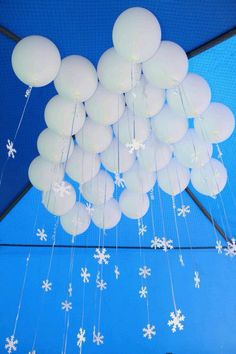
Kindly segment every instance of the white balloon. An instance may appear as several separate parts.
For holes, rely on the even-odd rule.
[[[24,38],[17,43],[13,51],[12,56],[12,66],[15,73],[18,78],[24,83],[30,86],[35,87],[40,87],[44,86],[48,84],[54,80],[59,70],[61,63],[61,59],[60,54],[57,48],[53,42],[46,38],[41,36],[36,35],[32,35]]]
[[[119,94],[127,92],[133,87],[134,87],[139,80],[141,75],[141,65],[137,64],[133,64],[125,60],[117,54],[114,48],[111,48],[106,51],[102,55],[99,60],[97,68],[98,77],[101,83],[106,89]]]
[[[112,198],[104,204],[95,206],[92,215],[92,220],[94,224],[98,227],[102,229],[110,229],[116,226],[119,222],[121,218],[121,213],[120,208],[118,202],[114,199]]]
[[[79,183],[83,183],[87,182],[97,175],[99,171],[100,167],[100,160],[99,155],[92,153],[84,151],[78,146],[76,145],[72,154],[68,160],[66,166],[66,171],[69,177],[73,180]]]
[[[151,117],[158,113],[162,108],[164,104],[165,100],[165,91],[154,86],[148,83],[142,75],[140,82],[137,83],[135,87],[125,94],[126,103],[130,110],[133,111],[136,116],[142,117],[146,118]]]
[[[55,183],[49,191],[45,192],[43,192],[43,197],[42,202],[46,209],[51,213],[57,216],[60,216],[65,214],[70,210],[72,209],[76,201],[76,193],[72,185],[64,181],[63,181],[59,183]]]
[[[131,191],[139,193],[146,193],[150,191],[154,186],[156,181],[156,174],[152,172],[147,172],[146,170],[142,169],[138,162],[136,161],[132,168],[125,172],[122,177],[124,181],[126,188]]]
[[[54,81],[55,87],[59,95],[72,99],[76,99],[77,101],[81,102],[85,101],[92,96],[96,89],[97,85],[97,74],[95,69],[93,65],[89,60],[84,57],[77,55],[72,55],[63,59],[61,65],[59,72],[57,76]]]
[[[134,139],[140,143],[144,143],[150,134],[151,130],[150,127],[150,123],[148,119],[137,117],[134,116],[133,112],[132,112],[126,108],[123,115],[122,116],[118,122],[113,125],[113,130],[116,137],[119,138],[120,142],[124,144],[124,145],[132,143],[133,139]]]
[[[162,89],[169,89],[174,87],[178,85],[182,82],[186,75],[188,70],[188,59],[186,54],[184,50],[177,44],[173,42],[169,41],[162,41],[157,51],[153,57],[145,62],[142,66],[143,71],[144,75],[149,82],[154,85]]]
[[[231,110],[226,106],[220,103],[214,103],[216,102],[210,104],[206,111],[197,119],[194,120],[194,127],[197,133],[201,136],[208,141],[212,143],[219,143],[224,141],[228,139],[234,130],[235,126],[235,121],[234,116]]]
[[[101,84],[99,84],[94,94],[90,99],[85,102],[85,106],[88,116],[94,121],[100,124],[106,125],[110,125],[116,122],[120,118],[124,111],[125,107],[125,103],[124,96],[120,94],[113,93],[104,88]]]
[[[120,196],[119,201],[120,208],[123,214],[129,218],[132,219],[138,219],[143,217],[147,212],[149,208],[149,199],[147,195],[148,194],[143,194],[130,191],[126,189],[124,190],[123,190]]]
[[[73,151],[74,147],[74,143],[72,138],[70,137],[61,136],[55,133],[51,130],[51,129],[47,128],[41,132],[38,138],[37,143],[37,147],[40,154],[41,155],[46,159],[52,162],[57,163],[62,163],[64,162],[69,158]]]
[[[144,8],[138,7],[134,7],[126,10],[120,14],[115,23],[113,28],[112,37],[114,46],[119,55],[132,62],[136,62],[140,63],[152,57],[155,52],[158,48],[160,44],[161,36],[161,29],[158,21],[154,15],[151,12]]]
[[[82,149],[86,151],[95,153],[99,153],[105,150],[110,144],[112,140],[112,129],[110,126],[106,126],[96,123],[90,119],[88,118],[87,118],[82,128],[76,135],[76,140]]]
[[[39,190],[43,191],[47,191],[51,189],[52,185],[56,182],[58,182],[58,183],[62,181],[64,177],[64,166],[61,164],[54,164],[44,159],[40,156],[37,156],[31,163],[29,167],[28,173],[29,179],[33,186]]]
[[[64,231],[73,236],[75,236],[79,235],[83,233],[89,228],[90,222],[90,216],[85,206],[81,203],[76,203],[72,209],[67,213],[60,217],[60,221],[63,229],[64,229]]]
[[[171,110],[169,106],[165,105],[163,109],[156,116],[151,119],[151,123],[152,129],[156,137],[161,141],[168,144],[172,144],[177,142],[183,138],[186,133],[188,129],[188,122],[186,118],[182,115],[180,115]]]
[[[160,187],[163,191],[170,195],[174,196],[180,193],[188,186],[190,179],[190,174],[189,169],[185,167],[178,163],[175,158],[172,158],[172,159],[168,165],[163,169],[157,172],[157,180]]]
[[[62,96],[56,95],[47,103],[44,114],[45,116],[45,121],[48,127],[56,133],[60,135],[71,136],[77,133],[82,127],[84,123],[85,119],[85,111],[83,103],[78,103],[74,100],[68,99]]]
[[[135,160],[135,154],[131,154],[126,147],[115,138],[114,138],[109,146],[106,150],[101,153],[101,161],[104,167],[109,171],[115,173],[122,173],[130,169],[133,164]]]
[[[226,184],[227,180],[227,172],[225,168],[222,163],[215,159],[211,159],[207,164],[200,168],[192,169],[191,174],[191,181],[194,188],[200,193],[205,195],[214,197],[223,190]]]
[[[111,176],[105,171],[104,170],[100,170],[100,172],[91,180],[85,183],[80,185],[80,191],[82,195],[86,200],[95,205],[103,204],[107,201],[112,198],[114,191],[114,183]]]
[[[179,114],[184,115],[188,118],[198,117],[200,115],[206,110],[210,103],[211,97],[211,91],[207,81],[200,76],[192,73],[189,73],[185,78],[180,85],[174,88],[167,90],[167,101],[172,110]]]
[[[186,167],[192,168],[196,168],[204,166],[210,159],[212,155],[213,150],[212,145],[202,138],[198,136],[194,129],[189,129],[185,136],[179,142],[174,145],[174,152],[177,159],[180,163]]]
[[[145,149],[140,149],[137,153],[138,160],[143,169],[144,169],[149,172],[154,172],[159,170],[167,166],[172,156],[172,151],[169,145],[161,142],[157,140],[154,136],[155,135],[151,135],[145,142]]]

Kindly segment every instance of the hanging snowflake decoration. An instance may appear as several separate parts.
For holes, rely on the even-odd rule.
[[[86,205],[86,210],[87,210],[89,215],[91,216],[93,214],[94,210],[94,208],[92,204],[87,202]]]
[[[115,185],[116,185],[121,188],[124,188],[125,187],[125,183],[123,178],[121,177],[119,173],[115,173],[115,182],[114,180]]]
[[[45,232],[44,228],[40,229],[38,227],[37,231],[36,236],[40,238],[40,241],[47,241],[47,234]]]
[[[100,275],[99,272],[96,279],[97,289],[98,287],[100,291],[106,290],[107,288],[107,283],[102,279],[100,279]]]
[[[153,325],[147,324],[147,327],[145,328],[143,328],[143,336],[148,339],[151,340],[154,335],[155,337],[156,333],[155,326]]]
[[[146,298],[148,293],[147,288],[146,286],[142,286],[140,290],[139,291],[140,298]]]
[[[120,272],[118,267],[116,264],[114,270],[116,280],[118,280],[119,276],[120,276]]]
[[[85,343],[86,339],[85,334],[85,330],[82,328],[80,328],[78,333],[77,336],[78,342],[77,340],[77,345],[80,349],[81,348],[83,343]]]
[[[145,145],[135,139],[134,140],[133,138],[131,143],[126,143],[126,147],[129,149],[129,153],[131,153],[131,154],[135,151],[137,151],[141,149],[143,150],[145,147]]]
[[[177,208],[177,215],[180,216],[184,217],[184,219],[187,215],[188,214],[190,213],[190,206],[188,205],[189,206],[182,205],[181,208]]]
[[[72,308],[72,303],[67,301],[66,299],[65,301],[61,303],[61,309],[67,311],[65,312],[69,312]]]
[[[200,278],[199,273],[200,272],[196,271],[194,273],[194,282],[195,288],[198,288],[199,290],[200,286]]]
[[[181,253],[179,256],[179,261],[182,267],[184,267],[185,266],[183,256]]]
[[[218,254],[222,254],[222,250],[223,246],[222,245],[221,240],[217,240],[216,242],[216,246],[215,247],[217,251]]]
[[[91,275],[88,271],[86,267],[85,268],[81,268],[81,274],[80,274],[82,278],[84,283],[88,283],[89,281],[89,279]]]
[[[59,196],[63,198],[66,195],[70,195],[71,193],[71,186],[67,184],[63,181],[60,183],[57,182],[53,184],[53,191],[58,194],[59,194]]]
[[[72,285],[73,284],[69,283],[68,290],[69,297],[72,297],[72,293],[73,289],[72,290]]]
[[[96,251],[95,255],[94,253],[94,258],[98,260],[98,264],[106,264],[106,266],[109,262],[108,260],[110,259],[110,255],[108,254],[106,254],[106,249],[104,248],[103,247],[101,252],[99,248],[97,248]]]
[[[17,349],[16,345],[18,344],[18,340],[16,339],[15,338],[13,334],[12,336],[9,337],[11,338],[7,337],[6,340],[5,349],[6,349],[8,353],[12,353],[12,351],[16,351]]]
[[[147,226],[143,224],[142,223],[139,227],[138,234],[139,236],[143,236],[145,232],[146,234],[147,231]]]
[[[48,281],[50,280],[47,279],[43,281],[42,287],[45,291],[46,292],[53,290],[52,289],[52,283]]]
[[[148,269],[146,265],[141,268],[139,268],[139,275],[145,279],[149,276],[151,276],[151,270],[149,267]]]
[[[158,248],[162,248],[162,240],[156,236],[155,235],[154,239],[151,240],[151,248],[157,249]]]
[[[152,188],[149,194],[150,194],[150,199],[153,201],[155,199],[154,195],[154,191]]]
[[[151,240],[151,248],[158,249],[163,248],[163,251],[166,252],[170,249],[173,249],[173,244],[172,246],[173,241],[171,239],[167,240],[165,237],[161,238],[159,238],[155,236],[153,240]]]
[[[10,157],[14,159],[15,157],[15,155],[17,152],[13,145],[13,142],[8,139],[7,142],[6,147],[8,151],[7,152],[9,159]]]
[[[94,325],[93,334],[93,343],[94,343],[99,346],[100,345],[104,343],[104,336],[100,334],[102,333],[98,331],[96,335],[96,330]]]
[[[227,243],[227,248],[223,251],[225,251],[225,255],[227,256],[234,257],[236,254],[236,241],[233,237],[230,242],[229,240]]]
[[[171,330],[174,334],[176,331],[176,329],[183,330],[184,326],[181,322],[184,322],[185,318],[186,317],[182,314],[180,308],[176,313],[172,312],[170,314],[171,320],[168,321],[168,326],[171,327],[172,327]]]

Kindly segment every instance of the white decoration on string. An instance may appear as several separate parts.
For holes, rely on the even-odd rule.
[[[146,234],[147,230],[147,226],[142,223],[139,228],[138,233],[139,236],[143,236],[145,232]]]
[[[100,278],[100,274],[99,271],[96,279],[97,289],[98,287],[100,291],[105,290],[106,290],[107,286],[107,284],[104,280]]]
[[[114,183],[119,187],[124,188],[125,186],[124,180],[120,175],[119,173],[115,173],[115,179]]]
[[[151,268],[148,268],[145,264],[145,266],[139,268],[139,275],[145,279],[149,276],[151,276]]]
[[[139,291],[140,298],[146,298],[148,293],[147,288],[146,286],[142,286],[140,290]]]
[[[180,331],[184,329],[184,325],[180,322],[183,322],[185,320],[185,316],[182,314],[180,309],[175,312],[171,312],[170,314],[171,320],[168,321],[168,326],[171,327],[172,327],[171,330],[174,334],[176,331],[176,329],[179,329]]]
[[[72,285],[73,284],[69,283],[68,290],[69,297],[72,297],[72,293],[73,289],[72,290]]]
[[[158,249],[156,248],[161,248],[162,246],[162,242],[161,238],[160,238],[156,236],[155,235],[154,239],[151,240],[151,248]]]
[[[217,251],[218,254],[222,254],[222,250],[223,246],[222,245],[221,240],[217,240],[216,242],[216,246],[215,247]]]
[[[152,199],[152,202],[155,198],[154,195],[154,191],[152,188],[149,194],[150,196],[151,201]]]
[[[183,266],[184,268],[185,265],[184,260],[182,254],[180,254],[179,257],[179,261],[182,267]]]
[[[83,343],[85,343],[86,339],[85,334],[85,330],[82,328],[80,328],[78,333],[77,336],[78,342],[77,340],[77,345],[80,349],[81,348]]]
[[[186,217],[189,212],[190,214],[190,207],[188,204],[187,206],[183,205],[182,204],[181,208],[177,208],[177,215],[180,216],[184,217],[184,218]]]
[[[32,350],[34,351],[27,353],[30,354],[36,354],[36,350]]]
[[[151,340],[154,335],[155,337],[156,333],[155,326],[153,325],[147,324],[147,327],[145,328],[143,328],[143,336],[148,339]]]
[[[89,277],[90,279],[91,274],[88,272],[87,267],[82,268],[84,267],[82,267],[81,270],[81,274],[80,274],[82,278],[84,283],[88,283],[89,281]]]
[[[13,142],[8,139],[7,142],[6,147],[8,151],[7,152],[9,159],[10,157],[14,159],[15,157],[15,155],[17,152],[13,145]]]
[[[18,344],[18,340],[16,339],[15,338],[13,334],[12,336],[9,337],[11,338],[7,337],[6,340],[5,349],[6,349],[8,353],[12,353],[12,351],[16,351],[17,349],[16,345]]]
[[[25,94],[25,98],[28,98],[30,95],[32,90],[32,86],[29,86],[26,90]],[[33,353],[32,352],[32,354],[33,354]]]
[[[116,280],[118,280],[119,279],[120,273],[119,269],[117,265],[115,265],[114,271]]]
[[[93,343],[94,343],[99,346],[100,345],[104,343],[104,336],[100,334],[102,333],[99,330],[96,335],[96,330],[94,325],[93,332]]]
[[[196,271],[194,273],[194,282],[195,288],[198,288],[199,290],[200,286],[200,278],[199,273],[200,272]]]
[[[222,150],[221,150],[219,145],[217,143],[216,146],[217,149],[218,155],[217,154],[218,159],[222,159],[223,155],[223,154]]]
[[[137,151],[141,149],[143,150],[145,148],[145,144],[144,144],[140,142],[135,139],[132,139],[131,143],[126,143],[126,147],[129,149],[129,153],[131,153],[131,154],[135,151]]]
[[[52,283],[48,281],[50,280],[47,279],[45,281],[44,279],[42,286],[42,290],[43,288],[45,292],[51,291],[52,289]]]
[[[225,255],[228,256],[232,257],[236,256],[236,241],[233,237],[230,242],[229,240],[227,243],[227,248],[223,251],[225,251]]]
[[[38,227],[36,235],[37,236],[40,238],[40,241],[47,241],[47,233],[46,235],[45,230],[44,228],[40,229]]]
[[[163,251],[166,252],[170,249],[173,249],[173,244],[172,246],[173,240],[169,239],[168,241],[165,237],[161,238],[155,236],[153,240],[151,240],[151,248],[157,249],[163,248]]]
[[[59,196],[63,198],[66,195],[70,195],[71,193],[71,186],[69,184],[65,184],[67,183],[63,181],[60,183],[57,182],[53,184],[53,190],[54,192],[59,194]]]
[[[69,312],[72,308],[72,303],[67,301],[66,299],[65,301],[61,303],[61,309],[67,311],[65,312]]]
[[[94,209],[94,208],[92,204],[87,202],[86,205],[86,209],[91,217],[92,213],[93,215]]]
[[[103,247],[101,251],[98,247],[96,250],[96,252],[93,257],[98,260],[98,264],[106,264],[106,266],[109,262],[108,260],[110,259],[110,255],[106,253],[106,249],[104,248]]]

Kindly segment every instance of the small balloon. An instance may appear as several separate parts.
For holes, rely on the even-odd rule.
[[[132,167],[128,171],[124,173],[122,177],[124,181],[126,188],[130,191],[136,192],[139,193],[146,193],[150,191],[154,186],[156,181],[156,174],[152,172],[148,172],[140,167],[139,163],[136,161]]]
[[[67,213],[60,217],[60,221],[63,229],[64,229],[64,231],[73,236],[75,236],[79,235],[83,233],[89,228],[90,222],[90,216],[85,206],[81,203],[76,203],[72,209]]]
[[[104,204],[95,206],[92,215],[92,220],[94,224],[98,227],[102,229],[110,229],[116,226],[119,222],[121,218],[121,213],[120,209],[119,204],[116,200],[112,198]]]
[[[139,219],[143,217],[147,212],[149,208],[149,200],[147,194],[143,194],[130,191],[126,189],[124,190],[123,190],[120,196],[119,201],[120,208],[123,214],[129,218],[132,219]]]

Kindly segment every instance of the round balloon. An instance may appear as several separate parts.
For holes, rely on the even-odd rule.
[[[102,229],[110,229],[116,226],[119,222],[121,218],[121,213],[120,209],[119,204],[116,200],[112,198],[104,204],[95,206],[92,215],[92,220],[94,224],[98,227]]]
[[[94,121],[100,124],[106,125],[110,125],[116,122],[120,118],[124,111],[125,107],[125,103],[124,96],[120,94],[113,93],[104,88],[101,84],[99,84],[94,94],[90,99],[85,102],[85,106],[88,116]]]
[[[145,149],[140,149],[137,153],[138,160],[142,168],[149,172],[154,172],[159,170],[163,168],[168,165],[172,156],[172,151],[169,145],[161,142],[157,140],[154,136],[155,135],[151,135],[145,142]]]
[[[143,71],[144,75],[149,82],[154,85],[162,89],[169,89],[174,87],[178,85],[182,82],[186,75],[188,70],[188,60],[187,56],[185,52],[180,46],[173,42],[169,41],[162,41],[160,46],[154,56],[145,62],[142,66]]]
[[[76,193],[72,185],[64,181],[63,181],[59,183],[54,183],[52,187],[49,191],[45,192],[43,192],[43,197],[42,202],[46,209],[51,213],[57,216],[60,216],[65,214],[70,210],[72,209],[75,204],[76,200]]]
[[[47,103],[44,114],[46,123],[49,128],[55,132],[60,135],[71,136],[77,133],[82,127],[84,123],[85,119],[85,111],[83,103],[78,103],[74,100],[68,99],[64,97],[56,95]]]
[[[97,71],[99,79],[102,84],[106,89],[119,94],[127,92],[133,87],[134,87],[139,80],[141,75],[141,66],[138,64],[133,64],[127,61],[121,57],[117,54],[114,48],[111,48],[105,51],[99,60],[97,68]]]
[[[194,120],[194,127],[197,133],[201,136],[207,141],[214,143],[219,143],[224,141],[228,139],[231,135],[234,130],[235,125],[235,121],[234,116],[231,110],[226,106],[220,103],[214,103],[216,102],[210,104],[206,111],[197,119]]]
[[[41,36],[36,35],[32,35],[24,38],[17,43],[13,51],[12,56],[12,66],[15,73],[18,78],[24,83],[32,87],[41,87],[46,85],[53,81],[58,73],[61,63],[61,59],[60,54],[57,48],[53,42],[46,38]]]
[[[223,190],[226,184],[227,180],[227,172],[225,168],[222,163],[215,159],[211,159],[207,164],[200,168],[192,169],[191,174],[191,181],[194,188],[200,193],[209,196],[214,197]]]
[[[118,139],[114,138],[109,146],[106,150],[101,153],[101,161],[104,167],[109,171],[115,173],[122,173],[130,169],[133,164],[135,160],[135,154],[131,154],[128,150]]]
[[[193,168],[197,168],[205,165],[210,159],[212,155],[213,149],[211,144],[207,142],[202,137],[198,136],[194,129],[189,129],[183,139],[178,142],[174,145],[174,152],[177,159],[180,163],[186,167]]]
[[[85,206],[81,203],[76,203],[72,209],[67,213],[60,217],[60,221],[63,229],[64,229],[64,231],[73,236],[75,236],[79,235],[83,233],[89,228],[90,222],[90,216]]]
[[[172,159],[168,165],[163,169],[157,172],[157,180],[160,187],[163,191],[170,195],[174,196],[180,193],[188,186],[190,179],[190,174],[189,169],[183,166],[179,163],[177,162],[175,158],[172,158]]]
[[[146,118],[151,117],[158,113],[162,108],[164,104],[165,100],[165,91],[154,86],[148,83],[142,75],[141,80],[137,83],[135,87],[125,94],[126,103],[130,110],[133,111],[136,116],[142,117]]]
[[[89,202],[95,205],[103,204],[107,201],[112,198],[114,191],[114,183],[111,176],[105,171],[104,170],[100,170],[100,172],[91,180],[85,183],[80,185],[80,191],[83,197]]]
[[[48,160],[54,163],[63,163],[69,158],[73,151],[74,147],[74,143],[72,138],[70,137],[61,136],[53,132],[51,129],[47,128],[48,129],[43,130],[40,134],[37,141],[37,147],[40,154],[43,157]]]
[[[120,196],[119,201],[120,208],[121,210],[124,215],[131,219],[139,219],[143,217],[147,212],[149,208],[149,199],[147,195],[148,194],[143,194],[130,191],[126,189],[124,190],[123,190]]]
[[[128,61],[140,63],[152,57],[155,52],[158,48],[160,44],[161,36],[161,29],[159,23],[157,19],[151,12],[144,8],[138,7],[134,7],[126,10],[120,14],[115,23],[113,28],[112,37],[114,46],[119,55],[123,57]]]
[[[132,167],[128,171],[124,173],[122,177],[124,181],[126,188],[131,191],[139,193],[146,193],[150,191],[154,186],[156,181],[156,174],[152,172],[148,172],[140,167],[139,163],[136,161]]]
[[[85,101],[91,97],[95,91],[97,86],[97,74],[95,69],[92,63],[87,59],[81,56],[77,55],[72,55],[63,59],[61,65],[60,69],[57,76],[54,81],[55,87],[59,95],[81,102]]]
[[[79,145],[82,149],[86,151],[95,153],[99,153],[105,150],[110,144],[112,140],[112,129],[110,126],[106,126],[96,123],[90,119],[88,118],[87,118],[82,128],[76,135],[76,140]]]
[[[168,105],[165,105],[163,109],[156,116],[151,119],[151,123],[152,129],[156,137],[161,141],[168,144],[173,144],[177,142],[183,138],[186,133],[188,129],[188,122],[186,118],[182,115],[177,114],[176,112],[172,111]]]
[[[99,172],[100,166],[100,160],[99,155],[85,151],[83,151],[80,147],[76,145],[72,154],[68,160],[66,164],[66,171],[69,177],[73,180],[79,183],[83,183],[87,182],[97,175],[96,174]]]
[[[184,115],[188,118],[198,117],[206,110],[210,103],[211,97],[211,91],[209,86],[205,79],[198,75],[191,73],[189,73],[178,87],[167,90],[167,101],[172,110],[179,114]]]

